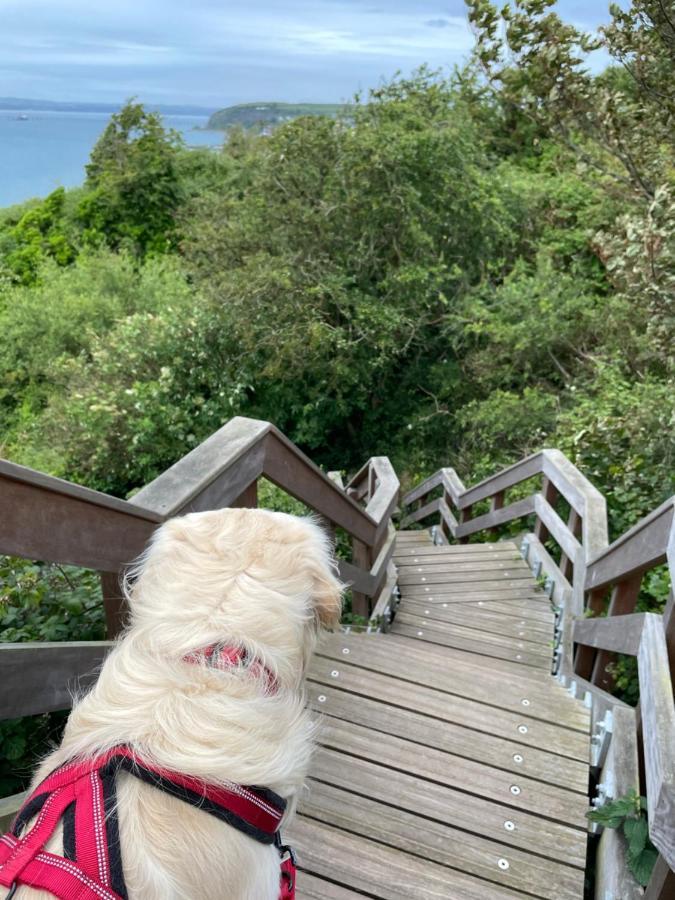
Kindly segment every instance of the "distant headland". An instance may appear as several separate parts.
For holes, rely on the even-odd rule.
[[[309,103],[257,102],[230,106],[213,113],[210,117],[206,128],[214,130],[225,130],[237,126],[245,128],[266,127],[274,126],[286,121],[303,116],[325,116],[334,117],[349,108],[344,104]]]

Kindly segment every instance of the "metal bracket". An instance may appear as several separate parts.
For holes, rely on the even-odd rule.
[[[613,720],[611,711],[607,709],[603,719],[596,724],[596,729],[591,738],[590,766],[594,767],[598,767],[602,765],[606,756],[613,729]]]

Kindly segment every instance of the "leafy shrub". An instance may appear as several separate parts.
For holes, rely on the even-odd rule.
[[[98,573],[69,566],[63,567],[0,555],[0,640],[4,642],[86,640],[104,639],[105,625]],[[0,743],[3,749],[0,759],[0,797],[26,789],[36,764],[54,742],[58,741],[68,713],[59,712],[0,722]]]

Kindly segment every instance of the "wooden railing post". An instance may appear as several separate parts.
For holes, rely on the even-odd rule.
[[[649,882],[645,890],[644,896],[643,900],[672,900],[675,896],[675,873],[668,865],[663,856],[659,855],[655,865]]]
[[[634,612],[639,594],[642,578],[642,572],[615,585],[613,589],[609,606],[607,612],[608,617],[625,615]],[[611,692],[614,687],[614,677],[606,670],[616,655],[600,649],[597,654],[590,679],[592,683],[606,691]]]
[[[128,611],[127,604],[121,586],[122,572],[115,573],[101,572],[100,577],[106,624],[106,633],[109,640],[114,639],[123,629]]]
[[[501,490],[492,496],[490,503],[490,512],[492,513],[504,507],[505,494],[505,490]],[[490,535],[496,536],[499,530],[496,526],[489,530]]]
[[[589,680],[593,669],[596,653],[595,648],[581,644],[577,649],[574,659],[574,671],[582,678]],[[592,611],[594,615],[597,615],[603,610],[606,593],[606,588],[601,589],[590,593],[587,605],[587,609]]]
[[[472,505],[470,505],[460,510],[459,524],[463,524],[470,521],[472,517]],[[459,537],[459,543],[466,544],[469,540],[469,536]]]
[[[353,538],[352,543],[352,564],[362,570],[369,571],[373,562],[373,557],[371,548],[366,544]],[[370,598],[365,594],[352,589],[352,613],[368,619],[371,613]]]
[[[575,538],[579,539],[582,532],[582,519],[579,513],[572,507],[568,518],[567,527],[570,532]],[[571,582],[573,574],[574,560],[569,557],[563,552],[561,556],[559,568],[566,579]]]
[[[258,504],[258,497],[257,480],[251,483],[230,505],[236,508],[257,508]]]
[[[548,503],[553,508],[558,497],[558,490],[548,477],[544,476],[542,479],[542,493],[544,498]],[[534,530],[535,535],[543,545],[548,539],[549,535],[549,531],[539,517],[537,517]]]

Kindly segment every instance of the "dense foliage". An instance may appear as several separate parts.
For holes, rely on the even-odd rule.
[[[549,0],[520,0],[499,10],[487,0],[468,0],[477,45],[471,64],[448,79],[424,69],[357,98],[344,117],[299,117],[266,136],[233,131],[221,152],[187,150],[156,116],[132,102],[114,116],[94,149],[83,187],[0,212],[0,418],[3,456],[124,496],[152,478],[236,413],[272,420],[321,464],[342,470],[358,466],[368,455],[387,453],[405,480],[453,464],[468,482],[545,445],[563,449],[607,496],[613,537],[675,491],[672,430],[675,419],[672,342],[675,329],[675,22],[659,0],[635,0],[629,10],[612,7],[608,25],[592,37],[559,20]],[[599,48],[612,65],[595,74],[584,60]],[[657,577],[646,601],[657,601],[668,588]],[[82,621],[75,616],[69,634],[83,638]]]

